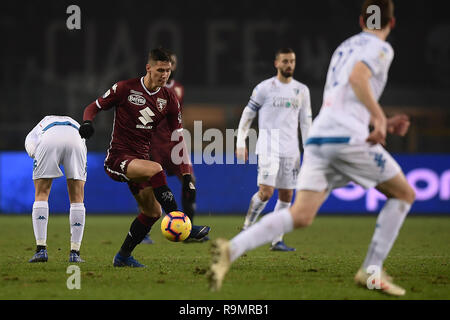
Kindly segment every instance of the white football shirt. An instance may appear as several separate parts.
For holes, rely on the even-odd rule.
[[[393,50],[390,44],[367,32],[362,32],[344,41],[335,51],[331,59],[326,81],[321,109],[318,115],[314,120],[309,135],[311,137],[349,137],[351,144],[364,142],[369,134],[370,113],[355,95],[349,82],[349,78],[355,64],[360,61],[366,64],[372,72],[370,84],[377,102],[381,95],[387,82],[389,68],[394,56]]]
[[[309,90],[307,86],[293,79],[288,83],[281,83],[276,76],[263,81],[254,88],[247,107],[258,113],[258,123],[259,133],[256,148],[256,154],[263,155],[268,155],[280,157],[298,157],[300,153],[299,148],[298,129],[300,124],[301,133],[303,142],[305,143],[312,120],[310,97]]]

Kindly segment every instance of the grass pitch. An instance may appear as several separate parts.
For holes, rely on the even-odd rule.
[[[222,290],[216,293],[209,292],[205,274],[208,268],[210,243],[172,243],[162,237],[160,230],[160,220],[156,223],[150,236],[156,243],[152,245],[139,245],[133,254],[140,262],[146,264],[148,268],[113,268],[112,260],[126,235],[134,216],[123,216],[87,215],[81,255],[86,262],[78,265],[81,271],[81,289],[68,290],[66,283],[71,274],[66,273],[69,264],[70,235],[68,215],[50,215],[48,229],[48,247],[49,261],[45,263],[27,263],[35,251],[35,243],[30,216],[0,215],[0,299],[101,299],[216,300],[228,299],[241,300],[357,299],[400,299],[355,286],[353,276],[364,259],[375,225],[376,216],[318,216],[312,226],[303,230],[297,230],[285,236],[286,243],[297,248],[297,252],[272,252],[266,245],[249,252],[234,263],[225,280]],[[427,217],[409,216],[405,223],[385,265],[398,284],[406,288],[407,293],[402,299],[450,299],[450,217]],[[196,224],[206,224],[212,227],[211,238],[223,237],[230,238],[239,232],[244,216],[198,216],[195,220]]]

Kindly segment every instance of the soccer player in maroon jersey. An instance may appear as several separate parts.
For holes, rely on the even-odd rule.
[[[159,48],[150,51],[148,62],[146,66],[146,76],[117,82],[101,97],[87,106],[84,111],[83,117],[84,121],[79,130],[80,136],[86,139],[90,138],[94,132],[93,121],[99,111],[115,108],[112,136],[110,144],[104,164],[105,171],[113,180],[127,183],[138,204],[140,213],[132,223],[129,231],[119,251],[114,258],[113,265],[118,266],[145,267],[131,256],[132,252],[150,230],[152,226],[161,216],[161,206],[167,214],[178,209],[173,193],[167,185],[166,176],[160,164],[150,160],[151,136],[161,121],[165,118],[170,129],[177,134],[178,142],[183,142],[181,110],[179,102],[174,93],[164,87],[171,72],[171,64],[170,57],[164,49]],[[190,237],[201,238],[207,235],[210,229],[206,226],[193,226]],[[189,163],[182,149],[181,154],[183,162],[180,166],[182,175],[190,174]]]
[[[190,219],[193,224],[195,209],[196,191],[192,165],[189,164],[189,170],[190,174],[182,174],[185,168],[180,165],[176,165],[172,160],[171,153],[174,146],[179,143],[171,140],[172,131],[166,119],[163,119],[158,126],[158,128],[152,135],[151,140],[150,159],[160,164],[169,176],[177,176],[182,185],[181,195],[183,211]],[[169,51],[171,62],[171,67],[172,71],[165,86],[175,94],[180,104],[180,110],[183,111],[184,93],[184,86],[179,82],[174,79],[177,66],[177,57],[175,53]],[[195,241],[206,241],[210,239],[206,236],[198,240],[192,237],[185,240],[186,242]],[[147,234],[142,243],[147,244],[152,244],[153,242]]]

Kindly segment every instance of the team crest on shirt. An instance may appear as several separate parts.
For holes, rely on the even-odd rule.
[[[157,102],[156,100],[157,107],[160,112],[165,108],[167,104],[167,100],[161,98],[157,98]]]

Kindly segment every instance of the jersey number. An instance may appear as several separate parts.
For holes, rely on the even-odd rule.
[[[337,80],[339,72],[347,61],[348,59],[351,55],[353,51],[353,49],[349,49],[349,50],[345,52],[341,50],[337,52],[337,57],[335,57],[335,61],[332,68],[332,80],[333,78],[332,85],[333,87],[337,86],[339,83]]]

